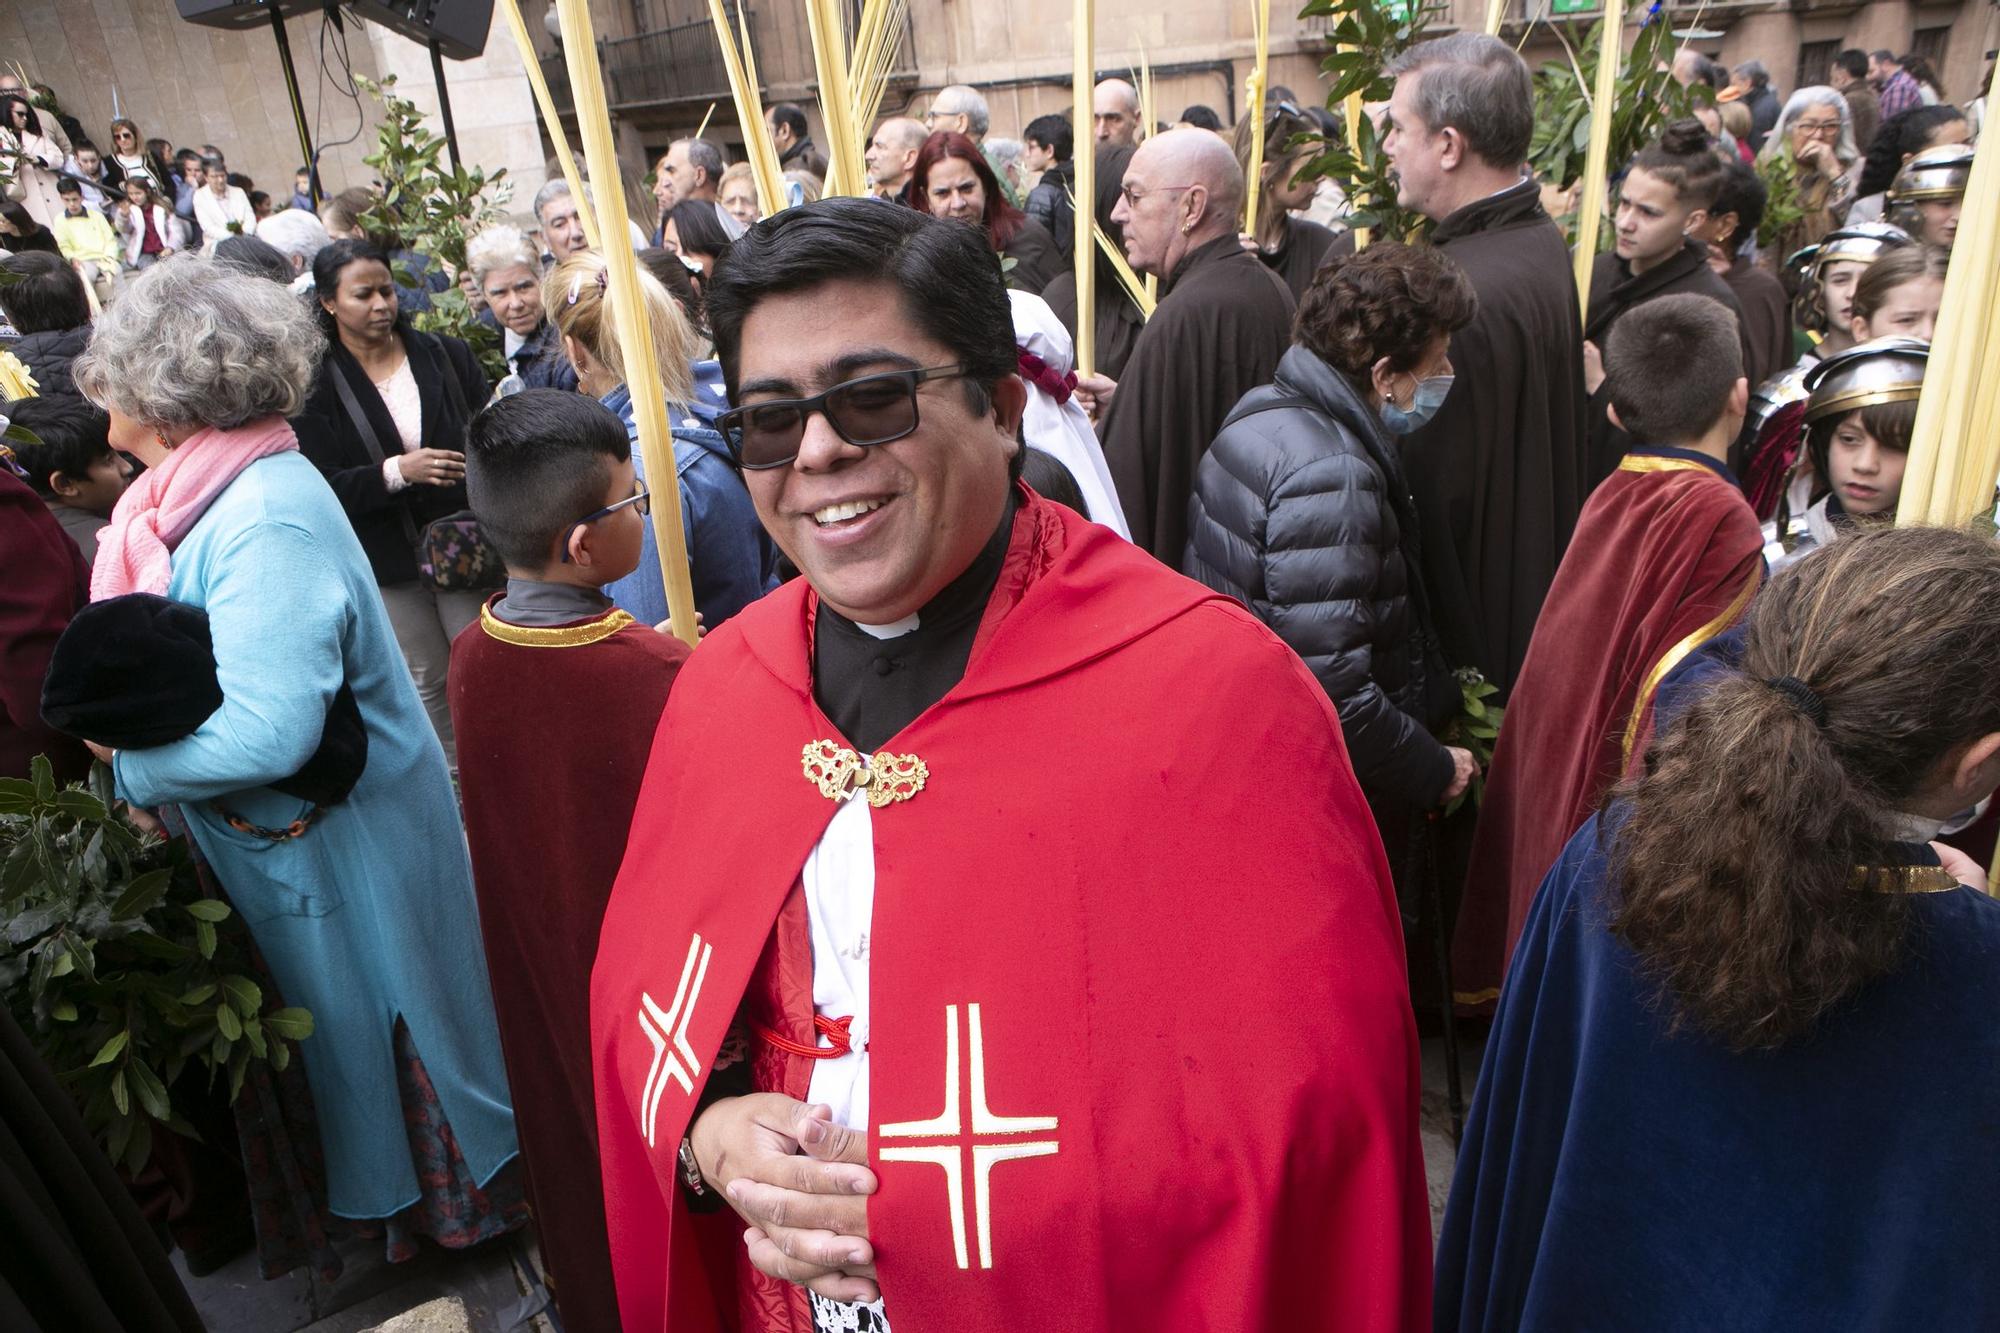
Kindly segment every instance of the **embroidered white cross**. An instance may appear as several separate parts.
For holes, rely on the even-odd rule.
[[[971,1156],[973,1180],[973,1216],[980,1269],[992,1269],[990,1174],[998,1162],[1056,1154],[1059,1145],[1053,1138],[1025,1142],[1014,1136],[1038,1133],[1054,1134],[1059,1124],[1055,1116],[1004,1117],[992,1113],[987,1103],[980,1004],[966,1005],[969,1060],[970,1135],[966,1134],[960,1111],[960,1043],[957,1005],[947,1005],[944,1106],[939,1115],[928,1120],[884,1124],[877,1129],[878,1138],[950,1138],[954,1143],[879,1148],[882,1161],[928,1162],[944,1169],[956,1262],[961,1270],[969,1267],[965,1217],[963,1153]],[[1010,1142],[976,1143],[980,1136],[1009,1136]]]
[[[638,1022],[653,1047],[652,1060],[642,1094],[640,1112],[648,1147],[655,1146],[655,1126],[660,1102],[668,1081],[677,1082],[688,1095],[693,1096],[692,1079],[700,1073],[700,1065],[688,1042],[687,1031],[713,949],[695,933],[671,1004],[663,1011],[648,993],[642,992]]]

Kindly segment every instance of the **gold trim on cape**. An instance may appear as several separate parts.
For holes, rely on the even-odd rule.
[[[1660,473],[1690,471],[1716,474],[1713,467],[1691,460],[1649,455],[1626,455],[1619,463],[1617,471],[1637,473]]]
[[[1740,616],[1761,585],[1764,570],[1760,560],[1741,591],[1721,614],[1672,646],[1652,668],[1644,679],[1628,718],[1622,745],[1623,763],[1628,765],[1638,733],[1640,722],[1660,682],[1691,652],[1732,625]]]
[[[1855,866],[1850,880],[1854,888],[1872,887],[1875,891],[1908,894],[1922,894],[1946,892],[1963,887],[1957,878],[1940,865],[1899,865],[1877,867]],[[1887,878],[1870,884],[1870,876],[1874,871]]]
[[[576,625],[556,627],[526,627],[509,624],[492,615],[490,607],[481,605],[480,622],[483,631],[491,638],[511,645],[532,648],[564,648],[590,645],[608,638],[636,622],[629,613],[615,608],[596,620]]]
[[[864,793],[870,806],[877,809],[911,799],[923,790],[928,778],[928,765],[916,755],[895,755],[881,750],[866,758],[833,740],[817,740],[802,747],[802,768],[804,777],[829,799],[837,803],[857,792]]]

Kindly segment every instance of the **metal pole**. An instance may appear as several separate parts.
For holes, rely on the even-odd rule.
[[[440,44],[433,39],[429,45],[433,73],[447,145],[454,170],[461,170],[460,158],[452,112],[445,77]]]
[[[280,6],[273,5],[269,10],[273,32],[304,161],[309,173],[308,192],[316,209],[320,201],[321,193],[316,161],[288,40],[287,32]]]

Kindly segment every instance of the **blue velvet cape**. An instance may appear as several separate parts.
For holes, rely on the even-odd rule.
[[[2000,903],[1968,887],[1912,895],[1913,945],[1907,962],[1828,1017],[1810,1037],[1772,1052],[1736,1054],[1690,1031],[1669,1036],[1666,1016],[1630,950],[1608,932],[1606,853],[1595,817],[1575,835],[1537,894],[1495,1015],[1436,1255],[1437,1330],[1806,1331],[2000,1329],[2000,922]],[[1936,863],[1927,848],[1906,847],[1910,863]]]

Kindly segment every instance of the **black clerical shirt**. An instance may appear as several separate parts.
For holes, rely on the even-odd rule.
[[[963,677],[977,630],[1004,563],[1017,506],[1017,493],[1011,489],[999,526],[971,565],[909,620],[890,627],[863,628],[819,602],[814,633],[814,693],[820,708],[857,750],[871,754],[940,699]]]

